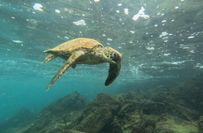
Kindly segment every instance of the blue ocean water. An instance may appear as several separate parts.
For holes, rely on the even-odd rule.
[[[203,71],[203,66],[203,9],[203,0],[176,0],[172,2],[169,0],[119,0],[115,1],[111,0],[89,0],[85,1],[79,0],[58,0],[54,1],[44,0],[0,0],[0,93],[0,120],[3,121],[10,117],[22,108],[27,108],[34,112],[39,111],[51,102],[72,92],[77,91],[90,100],[94,98],[98,93],[102,92],[114,94],[129,84],[137,85],[136,87],[150,86],[154,82],[164,85],[174,84],[180,81],[187,80]],[[42,64],[45,57],[44,50],[51,48],[63,42],[78,37],[88,37],[93,38],[99,41],[105,46],[109,46],[115,48],[123,54],[122,67],[119,77],[115,80],[111,86],[105,88],[104,83],[108,73],[108,64],[103,64],[90,66],[86,65],[78,65],[76,69],[71,69],[62,76],[56,83],[51,90],[47,91],[47,86],[50,80],[63,64],[63,60],[56,59],[47,64]]]

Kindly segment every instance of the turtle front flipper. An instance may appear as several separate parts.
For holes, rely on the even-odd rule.
[[[116,78],[119,74],[121,66],[121,64],[119,63],[110,63],[108,76],[105,82],[105,86],[107,86],[111,84]]]
[[[51,87],[56,81],[57,80],[61,77],[66,70],[76,62],[78,58],[85,54],[83,51],[79,51],[72,53],[72,55],[67,59],[62,67],[52,79],[48,85],[48,89],[51,88]]]

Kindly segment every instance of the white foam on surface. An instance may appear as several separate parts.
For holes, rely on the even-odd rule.
[[[169,35],[170,34],[166,32],[162,32],[159,36],[161,38]]]
[[[203,65],[201,63],[197,63],[195,66],[196,68],[203,69]]]
[[[12,42],[20,44],[21,43],[23,43],[23,41],[19,40],[12,40]]]
[[[196,37],[192,35],[187,37],[188,39],[192,39]]]
[[[130,32],[131,34],[135,34],[135,31],[131,30]]]
[[[128,8],[124,8],[124,14],[127,15],[129,14],[129,9]]]
[[[163,20],[160,22],[165,23],[167,22],[167,20]]]
[[[99,2],[101,1],[99,0],[94,0],[94,2],[98,3]]]
[[[175,6],[175,9],[179,9],[179,7],[177,6]]]
[[[79,26],[86,26],[86,24],[85,20],[81,19],[82,20],[74,21],[73,23],[74,25]]]
[[[140,18],[149,19],[151,17],[149,15],[145,14],[145,8],[142,6],[140,10],[139,9],[138,13],[133,16],[132,19],[135,21],[139,20]]]
[[[164,56],[168,56],[172,54],[169,53],[164,53]]]
[[[185,61],[176,61],[170,62],[167,61],[163,62],[163,64],[166,64],[171,65],[169,64],[174,65],[179,65],[185,63]]]
[[[61,14],[59,13],[62,12],[58,9],[55,9],[55,13]]]
[[[158,24],[155,24],[154,27],[158,27]]]
[[[118,7],[122,6],[122,3],[118,3],[117,6],[120,6]]]
[[[190,47],[186,45],[182,44],[181,43],[179,47],[182,49],[187,49],[185,50],[190,49]]]
[[[107,41],[113,41],[113,39],[111,38],[107,38]]]
[[[102,34],[103,37],[106,37],[106,34]]]
[[[33,6],[33,9],[39,11],[41,11],[42,13],[43,9],[43,5],[39,3],[35,3]]]
[[[148,46],[144,48],[148,49],[146,50],[152,51],[156,49],[153,47]]]

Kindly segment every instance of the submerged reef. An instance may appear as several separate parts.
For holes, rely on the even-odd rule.
[[[80,114],[81,112],[84,108],[86,104],[85,100],[81,97],[79,93],[75,92],[71,94],[64,97],[65,98],[60,99],[54,103],[53,103],[47,107],[39,114],[38,118],[31,123],[29,127],[22,133],[63,133],[67,132],[66,129],[68,125],[72,123]]]
[[[12,117],[8,119],[3,123],[0,124],[0,133],[18,133],[18,132],[20,133],[24,131],[26,129],[27,125],[29,125],[35,118],[36,114],[25,108],[20,109],[13,117]]]
[[[127,92],[125,91],[114,96],[110,96],[104,93],[98,94],[95,100],[87,104],[84,99],[79,93],[75,92],[59,100],[45,108],[33,121],[26,125],[23,129],[20,126],[16,133],[84,133],[203,133],[203,113],[202,109],[203,97],[201,80],[193,79],[192,80],[182,83],[175,87],[171,88],[160,87],[144,90],[132,90]]]

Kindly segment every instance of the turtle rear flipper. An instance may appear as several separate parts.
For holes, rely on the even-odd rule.
[[[45,58],[43,62],[46,63],[47,63],[56,57],[54,56],[56,55],[49,53],[48,54]]]
[[[75,63],[79,57],[80,57],[86,53],[82,51],[77,51],[73,53],[72,54],[72,55],[66,60],[64,64],[54,77],[52,79],[48,85],[48,89],[51,88],[51,87],[56,81],[57,80],[61,77],[66,70],[74,64],[75,64]]]
[[[105,86],[107,86],[111,84],[116,78],[119,74],[121,66],[121,64],[119,63],[114,64],[116,63],[110,63],[108,76],[105,82]]]

